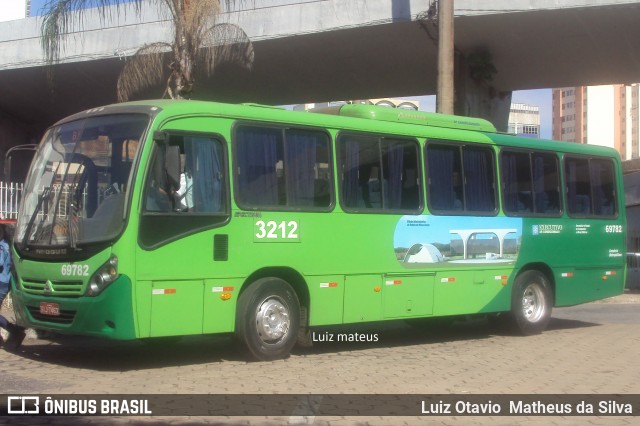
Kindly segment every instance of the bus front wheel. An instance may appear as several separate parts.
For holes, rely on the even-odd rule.
[[[254,358],[265,361],[286,358],[296,342],[300,323],[300,311],[298,298],[292,287],[285,281],[278,278],[268,277],[257,280],[251,284],[239,297],[236,314],[236,336],[240,342]]]
[[[529,335],[538,334],[546,328],[550,320],[552,305],[552,296],[550,284],[546,276],[538,271],[530,270],[522,273],[516,278],[512,294],[512,301],[511,316],[516,330],[525,335]]]

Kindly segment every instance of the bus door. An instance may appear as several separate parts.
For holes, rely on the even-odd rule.
[[[228,279],[214,279],[220,268],[217,250],[218,228],[227,222],[229,217],[226,151],[222,139],[213,135],[169,130],[162,139],[155,142],[142,196],[137,267],[140,333],[141,337],[195,334],[231,331],[233,326],[233,302],[227,303],[222,295],[225,289],[235,287]]]

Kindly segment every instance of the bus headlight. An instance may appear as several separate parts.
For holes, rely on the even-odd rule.
[[[118,267],[117,269],[118,261],[117,256],[112,255],[108,261],[94,273],[89,282],[86,294],[88,296],[96,296],[102,292],[106,287],[118,278]]]

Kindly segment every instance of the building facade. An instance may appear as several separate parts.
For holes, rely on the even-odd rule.
[[[508,133],[512,133],[520,136],[532,138],[540,138],[540,112],[539,107],[520,103],[511,103],[508,125]]]
[[[628,85],[618,84],[614,85],[567,87],[553,90],[552,126],[554,139],[572,142],[607,146],[617,149],[623,159],[639,158],[640,154],[639,125],[639,111],[638,107],[640,84],[634,84]]]

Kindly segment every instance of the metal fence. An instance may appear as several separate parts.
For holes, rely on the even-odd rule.
[[[23,196],[24,184],[0,181],[0,220],[7,221],[13,221],[17,220],[19,206]],[[58,203],[56,212],[55,213],[58,218],[66,218],[71,204],[71,200],[76,192],[76,188],[72,185],[52,184],[50,190],[49,199],[54,200]],[[79,210],[83,210],[87,202],[87,189],[86,185],[81,192],[79,202],[81,206],[76,206]],[[102,186],[98,188],[98,205],[107,195],[107,188]],[[43,205],[38,217],[47,216],[54,214],[53,210],[49,211],[49,206]],[[42,194],[44,188],[37,190],[38,197]]]
[[[18,209],[23,193],[24,184],[22,183],[6,182],[0,181],[0,220],[16,220],[18,215]]]

